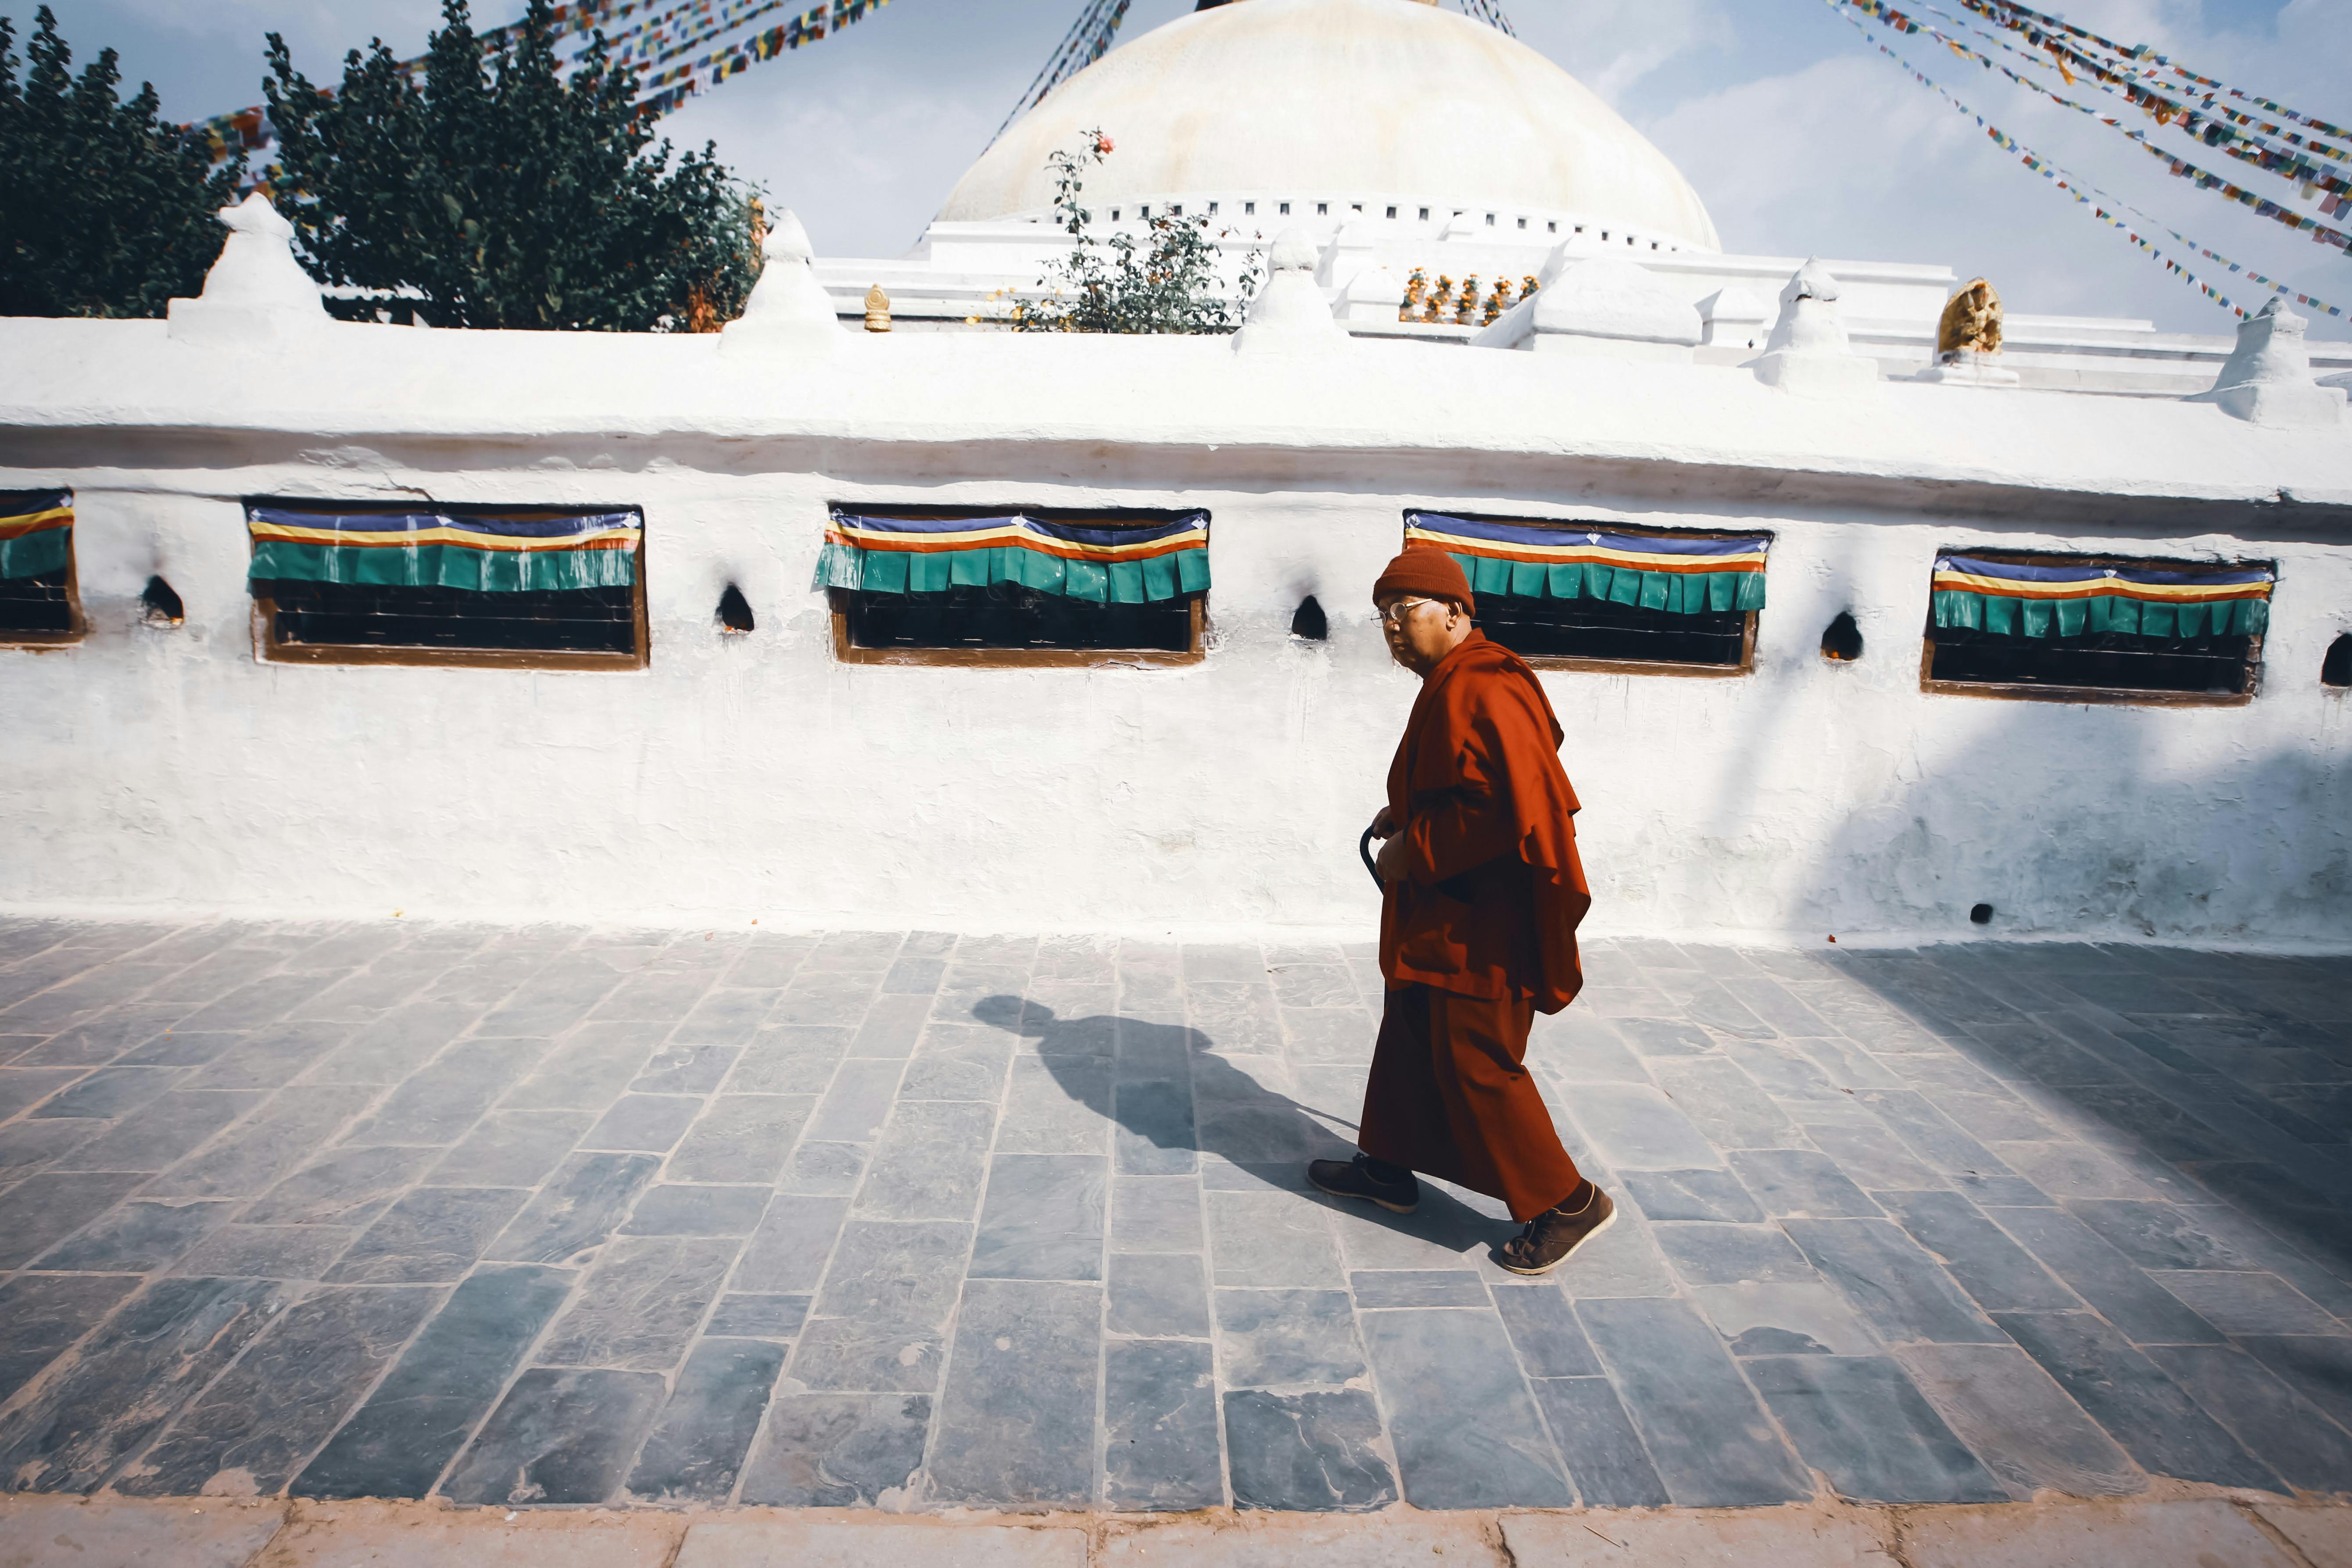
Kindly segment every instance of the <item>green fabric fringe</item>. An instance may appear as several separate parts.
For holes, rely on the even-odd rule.
[[[2164,638],[2261,635],[2267,627],[2267,600],[2249,598],[2176,605],[2109,595],[2058,600],[2022,599],[1957,590],[1937,590],[1932,595],[1935,626],[2039,638],[2116,633]]]
[[[64,569],[69,560],[71,524],[62,529],[48,529],[0,541],[0,580],[32,577]]]
[[[1766,604],[1766,578],[1761,571],[1732,571],[1699,574],[1656,572],[1601,564],[1528,563],[1454,553],[1475,594],[1529,598],[1575,599],[1580,596],[1680,614],[1760,610]]]
[[[263,539],[255,542],[249,572],[252,580],[294,579],[362,585],[447,587],[485,592],[530,592],[635,585],[635,552],[611,549],[567,551],[487,551],[454,544],[352,547]]]
[[[873,593],[936,593],[958,586],[981,586],[1011,582],[1042,592],[1093,603],[1134,604],[1158,602],[1209,589],[1210,571],[1206,549],[1195,548],[1140,560],[1102,563],[1070,560],[1018,546],[985,547],[961,551],[924,552],[864,550],[856,546],[828,542],[821,554],[813,586]]]

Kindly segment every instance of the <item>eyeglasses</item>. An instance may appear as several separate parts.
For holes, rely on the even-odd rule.
[[[1397,599],[1388,606],[1378,611],[1379,622],[1384,626],[1392,626],[1400,623],[1404,615],[1420,606],[1435,601],[1423,597],[1409,597]]]

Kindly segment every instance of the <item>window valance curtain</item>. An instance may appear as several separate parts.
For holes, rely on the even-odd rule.
[[[1454,556],[1475,594],[1528,598],[1589,598],[1682,614],[1756,610],[1764,607],[1769,536],[1714,537],[1620,533],[1589,526],[1496,521],[1410,510],[1406,516],[1406,547],[1439,548]]]
[[[2112,632],[2164,638],[2261,634],[2267,626],[2267,599],[2276,580],[2271,566],[2222,563],[2208,566],[2136,567],[2081,563],[2023,563],[1946,554],[1935,562],[1932,584],[1935,626],[2039,638]]]
[[[63,569],[69,560],[73,511],[71,492],[60,489],[0,491],[0,578],[12,579],[37,576]]]
[[[813,585],[872,593],[925,593],[1011,582],[1042,592],[1095,603],[1136,604],[1165,600],[1209,589],[1208,512],[1197,511],[1142,524],[1055,521],[1023,514],[952,517],[889,515],[834,510]]]
[[[491,592],[525,592],[634,585],[643,519],[634,510],[580,512],[551,510],[454,510],[406,509],[320,509],[253,503],[247,508],[253,551],[248,574],[255,580],[291,579],[382,586],[437,586]]]

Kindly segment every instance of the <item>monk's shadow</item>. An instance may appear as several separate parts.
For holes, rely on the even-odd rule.
[[[1118,1175],[1189,1174],[1201,1166],[1200,1155],[1219,1156],[1256,1184],[1333,1205],[1352,1217],[1460,1256],[1507,1238],[1518,1228],[1507,1218],[1483,1213],[1426,1179],[1414,1214],[1397,1215],[1369,1203],[1328,1199],[1307,1182],[1306,1165],[1311,1158],[1348,1158],[1355,1152],[1356,1105],[1315,1108],[1269,1088],[1214,1051],[1211,1037],[1186,1026],[1108,1015],[1062,1020],[1044,1005],[1011,994],[982,998],[971,1010],[981,1022],[1034,1042],[1033,1054],[1064,1093],[1116,1123],[1118,1138],[1112,1170]],[[1386,1266],[1427,1268],[1424,1261]]]

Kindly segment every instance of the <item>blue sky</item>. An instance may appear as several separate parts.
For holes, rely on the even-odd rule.
[[[2226,331],[2231,320],[2033,175],[1881,56],[1823,0],[1505,0],[1520,37],[1595,88],[1676,161],[1707,202],[1728,249],[1942,263],[1992,278],[2013,312],[2139,316],[2172,331]],[[684,144],[715,141],[720,155],[802,216],[824,254],[887,256],[905,250],[1078,12],[1080,0],[898,0],[840,37],[759,67],[670,116],[666,131]],[[171,115],[191,118],[257,101],[262,33],[281,30],[313,79],[333,79],[342,51],[379,35],[404,55],[418,50],[438,15],[437,0],[51,0],[79,59],[116,46],[130,79],[154,80]],[[2118,136],[1956,59],[1931,40],[1874,31],[2015,137],[2221,253],[2352,309],[2352,260],[2179,182]],[[2352,123],[2352,0],[2074,0],[2063,14],[2122,42],[2148,42],[2192,68],[2338,123]],[[1191,9],[1192,0],[1136,0],[1121,37],[1129,39]],[[2315,316],[2314,337],[2352,340],[2352,321]],[[509,21],[520,0],[488,0],[478,23]],[[0,0],[0,11],[28,26],[30,4]],[[2200,162],[2237,174],[2242,166],[2201,152]]]

